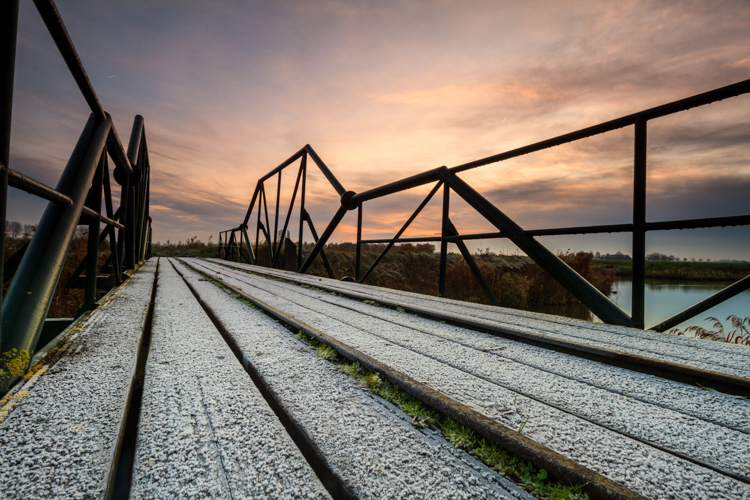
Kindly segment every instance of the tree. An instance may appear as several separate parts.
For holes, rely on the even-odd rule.
[[[25,224],[23,228],[23,232],[24,236],[25,239],[29,239],[32,237],[36,230],[36,226],[35,225]]]
[[[9,221],[11,222],[6,221],[6,234],[9,233],[13,239],[17,239],[22,232],[23,228],[20,222],[16,221]]]

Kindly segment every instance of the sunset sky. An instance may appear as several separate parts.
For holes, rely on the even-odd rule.
[[[203,239],[241,223],[257,179],[309,142],[348,190],[358,192],[442,165],[453,166],[708,90],[750,78],[750,1],[436,1],[365,2],[307,1],[292,2],[148,1],[107,2],[57,0],[57,5],[103,106],[113,117],[121,139],[127,143],[134,114],[144,115],[152,165],[151,208],[155,241]],[[460,175],[524,228],[631,222],[633,129],[625,129]],[[750,205],[750,94],[649,123],[648,220],[749,214]],[[21,0],[10,167],[54,187],[88,116],[88,109],[31,1]],[[684,257],[750,259],[750,228],[721,229],[648,233],[647,250]],[[391,237],[428,192],[431,185],[364,205],[365,238]],[[571,249],[630,253],[630,235],[541,238],[552,251]],[[336,193],[311,167],[306,202],[320,233],[339,202]],[[39,200],[11,188],[7,219],[35,224],[45,205]],[[453,196],[451,217],[461,233],[494,229]],[[439,234],[439,199],[434,200],[406,234],[411,236]],[[351,211],[332,239],[352,242],[357,213]],[[469,247],[515,252],[508,240],[472,242]],[[294,170],[284,174],[282,205],[290,197]],[[266,185],[273,203],[276,184]]]

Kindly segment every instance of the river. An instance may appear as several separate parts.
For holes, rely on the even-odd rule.
[[[679,312],[710,296],[733,283],[731,282],[683,281],[647,279],[645,293],[645,318],[646,328],[653,326]],[[722,321],[726,332],[732,330],[726,318],[732,314],[744,318],[750,315],[750,290],[747,290],[678,326],[680,330],[693,325],[699,325],[711,329],[711,324],[704,319],[712,316]],[[616,284],[610,299],[627,313],[631,313],[632,281],[628,279],[620,279]],[[600,322],[592,315],[585,306],[580,305],[574,306],[552,307],[537,311]]]

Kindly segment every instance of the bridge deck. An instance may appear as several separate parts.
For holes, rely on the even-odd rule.
[[[463,405],[513,430],[522,427],[524,436],[638,492],[653,498],[684,498],[686,491],[696,496],[740,498],[749,491],[750,473],[750,403],[745,399],[630,370],[441,323],[310,288],[322,286],[351,294],[352,290],[372,300],[413,305],[419,299],[444,312],[470,317],[494,314],[493,320],[520,323],[527,318],[541,333],[559,332],[605,344],[596,335],[619,342],[615,348],[687,361],[718,374],[747,375],[748,349],[534,314],[514,312],[510,319],[490,308],[376,288],[236,264],[188,260],[189,264],[315,332],[320,332]],[[705,344],[706,350],[700,360],[686,360],[678,348],[681,344],[693,349]],[[308,287],[265,277],[261,274],[306,283]]]
[[[0,490],[8,498],[102,498],[113,482],[117,457],[135,373],[138,353],[147,317],[155,275],[156,261],[146,264],[108,299],[81,325],[70,330],[54,352],[41,362],[42,366],[33,377],[23,381],[17,391],[11,391],[0,404]]]
[[[750,404],[747,399],[676,380],[681,376],[712,380],[742,391],[748,378],[749,349],[447,300],[220,261],[192,259],[162,259],[150,261],[79,326],[68,332],[61,346],[0,404],[0,491],[9,498],[55,498],[107,497],[130,485],[131,498],[183,497],[242,498],[531,498],[468,454],[448,444],[439,432],[414,426],[411,419],[321,358],[288,330],[304,330],[458,421],[557,475],[586,483],[591,497],[628,498],[750,498]],[[612,365],[622,362],[624,352],[642,366],[669,374],[664,377]],[[409,314],[405,310],[452,318],[463,327]],[[129,467],[120,443],[134,441],[134,465]],[[238,293],[255,303],[255,309],[236,299]],[[372,301],[403,309],[373,306]],[[119,456],[125,465],[116,475]],[[689,365],[688,373],[672,368]]]

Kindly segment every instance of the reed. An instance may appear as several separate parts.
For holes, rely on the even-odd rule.
[[[710,327],[706,328],[698,325],[687,327],[683,330],[677,329],[672,329],[668,333],[674,335],[683,336],[689,333],[696,338],[742,345],[750,346],[750,316],[743,319],[735,315],[730,315],[726,319],[730,323],[732,330],[726,331],[722,322],[718,319],[714,317],[709,317],[704,320],[712,323]]]
[[[473,257],[501,306],[526,309],[541,306],[552,306],[580,303],[545,271],[527,257],[498,255],[479,252]],[[440,257],[432,245],[401,245],[393,248],[375,268],[365,282],[372,285],[430,295],[438,295],[439,265]],[[492,304],[460,254],[448,254],[446,274],[446,298],[486,304]],[[569,252],[559,254],[562,260],[589,281],[605,295],[609,295],[617,278],[612,270],[593,265],[593,254],[585,252]],[[327,245],[325,252],[336,279],[355,276],[355,246],[351,243]],[[362,276],[382,251],[382,246],[372,245],[361,253]],[[270,266],[268,245],[264,243],[258,247],[257,265]],[[318,276],[329,276],[320,256],[314,261],[308,272]],[[312,244],[303,245],[303,259],[311,252]]]

